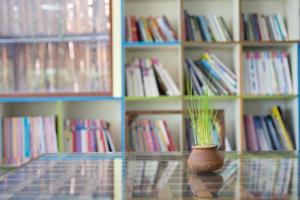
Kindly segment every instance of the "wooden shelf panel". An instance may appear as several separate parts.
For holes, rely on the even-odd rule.
[[[177,42],[125,42],[124,45],[125,48],[157,48],[162,47],[160,48],[165,47],[180,47],[181,43],[182,42],[175,41]]]
[[[181,96],[160,96],[156,97],[127,97],[125,98],[126,102],[144,101],[163,101],[167,100],[165,101],[172,100],[179,100],[183,97]]]
[[[298,97],[298,95],[243,95],[242,98],[246,100],[277,100],[286,99],[284,100],[289,99],[293,99]]]
[[[96,34],[76,35],[56,36],[38,36],[18,37],[0,37],[0,44],[5,44],[24,43],[28,43],[47,42],[65,42],[72,41],[77,42],[96,41],[108,41],[110,38],[110,34],[108,33],[105,33],[101,34]]]
[[[118,100],[122,98],[117,98],[113,97],[111,92],[104,93],[94,92],[82,92],[74,93],[70,92],[68,93],[14,93],[0,94],[0,102],[10,103],[17,102],[43,102],[64,101],[89,101],[108,100]]]

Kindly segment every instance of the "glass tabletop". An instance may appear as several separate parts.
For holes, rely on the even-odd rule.
[[[299,195],[299,162],[295,152],[276,153],[260,153],[244,154],[240,156],[235,153],[225,153],[226,160],[223,168],[213,173],[196,174],[189,171],[187,164],[188,155],[176,154],[172,155],[160,154],[139,155],[133,154],[50,154],[44,155],[0,177],[0,199],[53,199],[57,200],[62,199],[189,199],[200,198],[239,199],[297,199]]]

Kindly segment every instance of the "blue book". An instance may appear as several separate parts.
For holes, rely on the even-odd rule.
[[[202,26],[204,30],[204,32],[206,36],[205,39],[206,37],[206,41],[211,42],[212,40],[212,38],[210,34],[208,24],[205,17],[203,16],[199,16],[199,18],[201,22]]]
[[[190,79],[190,80],[192,83],[192,87],[194,94],[196,94],[201,95],[203,92],[202,87],[203,85],[201,81],[194,71],[192,66],[193,64],[191,60],[187,59],[186,58],[187,71],[189,75]]]
[[[196,64],[198,64],[198,65],[203,67],[208,73],[211,77],[219,81],[221,80],[221,76],[220,78],[219,76],[214,70],[210,64],[207,60],[202,60],[204,59],[197,61]]]
[[[215,144],[219,146],[220,146],[220,142],[218,133],[215,126],[213,126],[212,131],[212,140],[213,144]]]
[[[274,20],[274,24],[276,28],[280,34],[282,40],[286,39],[285,38],[282,30],[279,22],[278,17],[275,13],[273,16],[271,16]]]
[[[270,115],[266,115],[268,116],[264,117],[267,127],[269,131],[269,133],[273,146],[274,149],[277,150],[282,150],[282,145],[280,143],[279,138],[277,134],[276,128],[272,118]]]
[[[25,158],[30,158],[31,154],[30,137],[30,122],[28,117],[24,117],[23,119],[24,127],[24,144]]]
[[[202,37],[204,41],[208,41],[208,39],[206,35],[204,30],[204,26],[202,22],[201,21],[201,16],[197,16],[199,17],[196,17],[198,25],[199,25],[200,33],[201,33],[201,37]]]

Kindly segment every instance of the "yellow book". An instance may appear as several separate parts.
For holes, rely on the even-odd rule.
[[[156,123],[156,127],[158,130],[159,139],[158,137],[159,141],[160,139],[160,143],[162,143],[164,147],[165,151],[168,151],[167,141],[165,139],[163,133],[161,125],[160,127],[160,122],[158,121],[154,122]]]
[[[294,150],[294,147],[288,132],[282,119],[278,108],[277,106],[276,106],[272,108],[272,113],[274,117],[278,122],[281,129],[282,135],[283,133],[283,137],[285,140],[289,151],[290,150]]]
[[[142,17],[142,21],[144,26],[147,37],[147,41],[152,42],[153,42],[153,39],[150,33],[147,21],[145,17]]]

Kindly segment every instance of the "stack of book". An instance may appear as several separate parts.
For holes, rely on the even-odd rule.
[[[131,62],[127,64],[126,69],[126,80],[127,96],[136,97],[156,97],[161,95],[176,96],[180,95],[180,92],[169,73],[164,67],[162,63],[157,59],[145,58],[147,59],[135,59]]]
[[[251,14],[244,14],[242,15],[243,23],[243,28],[244,40],[257,41],[280,41],[287,40],[288,38],[288,34],[283,18],[278,14],[265,15],[261,14],[253,13],[249,13]]]
[[[284,150],[294,150],[293,136],[292,133],[288,127],[287,121],[284,117],[281,109],[278,105],[272,108],[272,114],[263,116],[253,115],[245,115],[244,117],[245,131],[246,137],[247,150],[251,151],[255,151]]]
[[[169,21],[166,16],[154,17],[141,17],[137,18],[136,16],[129,16],[125,18],[126,41],[131,42],[139,42],[137,41],[146,42],[164,42],[169,41],[173,42],[177,40],[177,34],[175,30],[171,25]]]
[[[57,36],[72,35],[98,33],[108,33],[110,28],[110,12],[109,1],[103,0],[95,0],[89,1],[85,0],[67,1],[42,1],[38,0],[22,1],[18,1],[2,0],[0,8],[0,36],[12,37],[27,36]]]
[[[190,15],[185,9],[184,14],[184,15],[185,37],[186,41],[201,41],[210,42],[215,41],[219,42],[232,41],[232,34],[225,22],[224,18],[221,16],[217,16],[214,14],[209,14],[208,16],[200,15],[201,16]]]
[[[237,78],[235,74],[223,63],[213,54],[206,51],[198,60],[194,61],[187,58],[185,62],[185,68],[188,81],[189,80],[187,84],[191,84],[194,95],[201,95],[206,89],[210,94],[215,95],[231,95],[237,93]]]
[[[185,118],[185,125],[186,133],[185,135],[186,145],[185,149],[189,151],[191,151],[193,146],[196,144],[198,144],[197,140],[197,136],[196,136],[192,126],[190,118]],[[211,137],[212,144],[217,144],[215,145],[221,146],[221,138],[225,138],[225,150],[227,151],[231,151],[232,149],[232,148],[229,142],[228,138],[221,135],[221,127],[219,123],[217,122],[215,122],[212,129],[212,139]]]
[[[293,87],[291,74],[291,70],[289,65],[287,52],[283,51],[266,51],[262,52],[246,52],[244,80],[245,80],[245,93],[255,95],[275,95],[282,94],[287,95],[293,93]]]
[[[3,133],[2,137],[3,145],[3,164],[13,166],[17,166],[22,164],[28,161],[33,158],[45,153],[58,153],[57,145],[57,141],[55,121],[55,117],[13,117],[11,118],[3,118]]]
[[[129,124],[128,143],[129,141],[129,151],[138,152],[163,152],[176,151],[176,148],[172,134],[169,129],[166,121],[162,120],[152,120],[145,119],[141,120],[137,120],[133,121]]]
[[[84,153],[91,152],[115,152],[115,147],[111,135],[108,123],[102,120],[98,119],[72,119],[70,120],[65,120],[64,126],[65,134],[65,144],[67,152],[80,152]]]
[[[246,180],[243,180],[244,184],[243,183],[244,190],[256,195],[255,196],[259,199],[287,199],[295,197],[293,192],[298,187],[294,184],[293,178],[295,173],[298,173],[297,169],[293,167],[295,163],[294,163],[292,159],[279,159],[277,158],[273,159],[267,158],[262,159],[256,159],[251,162],[247,162],[243,163],[241,167],[243,172],[242,177],[247,177]]]
[[[108,43],[104,42],[91,43],[89,42],[65,42],[63,43],[46,43],[24,44],[9,45],[0,47],[0,92],[4,93],[17,92],[95,92],[110,92],[111,88],[111,77],[110,48]]]

